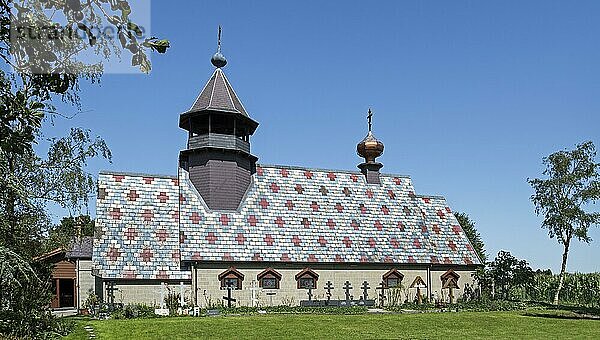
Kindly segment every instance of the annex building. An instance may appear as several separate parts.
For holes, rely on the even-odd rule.
[[[188,133],[188,143],[178,156],[179,171],[172,176],[102,171],[99,175],[96,223],[98,230],[93,243],[93,273],[98,281],[97,292],[106,300],[160,304],[162,282],[178,291],[181,282],[185,287],[185,299],[188,304],[204,307],[218,305],[229,292],[237,305],[297,305],[307,300],[368,300],[378,298],[376,287],[401,287],[402,299],[414,300],[418,291],[425,296],[445,298],[460,296],[465,284],[473,283],[471,275],[480,261],[444,198],[417,194],[410,177],[380,173],[383,165],[377,161],[385,146],[372,134],[369,113],[369,132],[356,148],[363,159],[357,170],[332,170],[261,164],[251,152],[251,138],[258,126],[243,105],[223,71],[227,62],[219,50],[211,59],[215,69],[189,110],[180,115],[179,127]],[[363,286],[365,281],[370,289],[365,297]]]

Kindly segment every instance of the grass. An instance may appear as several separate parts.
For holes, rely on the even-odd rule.
[[[524,339],[535,339],[556,338],[567,339],[598,338],[600,334],[600,320],[579,319],[565,311],[537,311],[533,314],[526,312],[472,312],[450,313],[388,314],[349,315],[298,315],[288,314],[190,318],[192,317],[179,317],[148,319],[114,320],[80,320],[76,331],[65,339],[87,339],[87,334],[79,332],[88,324],[94,328],[97,338],[102,340],[119,339],[176,339],[221,338],[395,338],[459,338]]]

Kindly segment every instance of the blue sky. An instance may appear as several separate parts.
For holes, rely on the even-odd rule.
[[[224,70],[251,116],[261,123],[252,140],[252,150],[262,163],[354,170],[360,161],[354,147],[366,134],[365,113],[370,106],[374,112],[374,134],[385,143],[384,172],[410,175],[418,193],[444,195],[453,209],[466,212],[474,219],[492,258],[501,248],[529,261],[534,268],[560,269],[561,247],[542,230],[529,198],[532,192],[526,178],[542,175],[541,157],[590,139],[600,148],[600,20],[600,1],[380,1],[375,3],[364,1],[152,1],[152,32],[172,42],[167,55],[154,55],[152,75],[105,74],[100,85],[82,86],[83,113],[45,128],[47,135],[62,135],[68,126],[84,126],[106,139],[114,154],[113,164],[94,161],[89,166],[95,174],[100,169],[152,173],[176,174],[178,151],[185,146],[186,133],[178,128],[178,115],[189,108],[214,69],[209,61],[216,48],[216,27],[223,25],[223,51],[229,62]],[[568,271],[600,271],[600,227],[590,233],[594,241],[588,245],[575,242],[571,249]]]

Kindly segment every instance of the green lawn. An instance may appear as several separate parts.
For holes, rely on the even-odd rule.
[[[600,320],[589,320],[558,318],[557,313],[535,311],[541,315],[532,316],[525,312],[472,312],[450,313],[392,314],[345,315],[269,315],[204,317],[200,318],[182,317],[151,319],[89,321],[79,321],[78,330],[66,339],[84,339],[83,326],[89,324],[94,328],[97,338],[102,340],[117,339],[185,339],[208,338],[451,338],[487,338],[514,339],[533,338],[540,339],[555,338],[600,339]]]

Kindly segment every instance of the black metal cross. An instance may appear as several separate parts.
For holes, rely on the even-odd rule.
[[[368,123],[369,133],[372,129],[372,117],[373,115],[370,108],[369,107],[368,113],[368,117],[367,115],[368,121]]]
[[[312,301],[313,294],[312,291],[312,287],[309,287],[307,293],[309,302],[310,301]]]
[[[329,281],[328,280],[325,286],[326,291],[327,290],[326,294],[327,296],[327,300],[329,303],[332,293],[331,295],[331,290],[333,290],[334,289],[333,284]]]
[[[370,289],[369,284],[367,281],[363,281],[361,289],[363,290],[363,300],[365,300],[365,302],[368,298],[368,290]]]
[[[348,281],[347,280],[344,284],[344,288],[346,297],[346,301],[349,302],[351,299],[350,290],[354,288],[351,287],[351,283]]]
[[[384,281],[381,281],[380,285],[377,287],[375,288],[379,290],[380,290],[379,295],[380,302],[380,306],[384,307],[385,295],[385,290],[388,289],[388,288]]]
[[[233,284],[229,284],[227,287],[227,292],[228,290],[227,296],[223,296],[223,299],[227,301],[228,303],[228,308],[231,308],[232,306],[232,302],[236,302],[236,298],[232,298],[232,290],[236,289],[231,285]]]
[[[119,289],[115,287],[115,281],[108,281],[107,283],[106,290],[108,299],[107,300],[109,301],[107,301],[110,306],[113,306],[114,304],[114,293]]]

